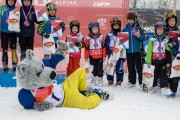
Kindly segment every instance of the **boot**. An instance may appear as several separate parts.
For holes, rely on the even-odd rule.
[[[113,80],[108,80],[109,85],[112,85],[113,84]]]
[[[90,84],[91,84],[91,85],[93,88],[96,84],[96,77],[93,77]]]
[[[165,88],[161,88],[161,90],[162,96],[169,97],[172,93],[170,89],[166,87]]]
[[[50,55],[45,54],[44,57],[44,59],[49,59],[50,57]]]
[[[8,65],[8,57],[7,50],[5,50],[3,49],[2,57],[3,71],[7,72],[9,70]]]
[[[148,86],[145,84],[143,84],[143,92],[148,93]]]
[[[98,77],[98,86],[101,87],[103,86],[103,77]]]
[[[98,94],[101,99],[106,100],[112,100],[114,96],[114,94],[112,92],[108,91],[103,91],[105,90],[95,88],[94,90],[93,88],[93,93],[94,93]]]
[[[122,81],[118,80],[117,79],[116,84],[117,86],[121,86]]]
[[[24,60],[26,57],[26,51],[22,51],[21,49],[21,54],[20,61]]]
[[[125,87],[128,88],[132,88],[136,86],[136,85],[129,82],[128,82]]]
[[[16,71],[16,69],[18,62],[18,58],[17,53],[15,49],[13,49],[11,50],[12,54],[12,59],[13,71]]]

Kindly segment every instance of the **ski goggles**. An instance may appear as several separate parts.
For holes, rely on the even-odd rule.
[[[121,24],[121,21],[118,19],[114,19],[116,20],[111,20],[110,23],[113,24]]]
[[[153,26],[156,28],[165,28],[165,25],[161,24],[158,24]]]
[[[30,2],[30,0],[23,0],[23,2]]]

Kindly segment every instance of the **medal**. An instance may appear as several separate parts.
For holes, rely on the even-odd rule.
[[[24,16],[26,20],[25,20],[24,24],[27,28],[30,24],[30,23],[28,19],[28,17],[30,14],[30,13],[32,6],[31,6],[27,14],[27,16],[25,13],[23,7],[22,9]]]
[[[29,21],[26,20],[24,23],[25,26],[29,26],[30,25]]]

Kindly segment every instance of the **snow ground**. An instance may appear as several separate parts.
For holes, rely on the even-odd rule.
[[[18,97],[17,99],[18,92],[20,88],[0,88],[0,120],[56,120],[176,120],[180,119],[180,94],[179,92],[176,98],[165,98],[160,95],[160,92],[152,95],[145,93],[139,90],[138,85],[134,88],[128,89],[124,87],[127,81],[127,77],[125,77],[125,81],[123,82],[122,87],[113,85],[114,86],[108,86],[106,81],[104,77],[105,86],[102,88],[114,92],[114,99],[107,101],[103,101],[100,105],[95,108],[90,110],[86,109],[85,110],[73,108],[54,108],[50,110],[41,112],[33,110],[27,110],[23,109],[21,105],[18,102]]]
[[[160,92],[152,95],[143,92],[139,90],[138,85],[134,88],[128,89],[124,87],[127,82],[127,74],[125,80],[122,85],[122,87],[118,86],[108,86],[106,78],[104,77],[105,86],[102,88],[114,92],[114,99],[107,101],[103,101],[100,105],[93,109],[89,110],[85,110],[73,108],[54,108],[48,111],[40,112],[33,110],[26,110],[22,108],[18,101],[17,94],[18,96],[19,87],[15,88],[0,88],[0,120],[176,120],[180,119],[180,91],[177,96],[177,97],[173,99],[171,98],[167,98],[161,97]],[[63,62],[59,64],[57,68],[58,72],[62,72],[66,70],[66,66]],[[35,48],[35,54],[41,58],[43,57],[42,52],[42,48]],[[9,59],[10,64],[12,59]],[[81,63],[83,63],[83,58]],[[0,66],[2,66],[1,61]],[[2,54],[0,51],[0,55]]]

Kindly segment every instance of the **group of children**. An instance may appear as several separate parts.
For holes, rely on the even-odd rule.
[[[118,34],[121,30],[121,20],[115,16],[110,22],[111,26],[111,30],[109,34],[105,37],[100,33],[100,26],[98,22],[92,22],[88,25],[89,33],[86,39],[80,32],[80,22],[77,20],[72,20],[69,25],[70,27],[70,34],[67,35],[66,40],[70,48],[69,53],[69,61],[67,69],[67,77],[80,67],[81,52],[81,48],[85,47],[84,57],[86,62],[88,62],[94,67],[92,72],[93,76],[91,83],[93,85],[103,86],[103,63],[106,59],[106,57],[110,58],[111,55],[118,52],[122,52],[122,48],[117,47],[116,44],[118,41],[121,45],[121,39],[118,39]],[[25,53],[27,49],[33,49],[34,41],[35,23],[39,24],[38,29],[38,34],[45,38],[49,38],[52,31],[51,22],[55,20],[59,20],[59,26],[61,26],[63,33],[65,30],[65,24],[56,15],[57,7],[53,2],[46,4],[46,9],[48,13],[48,19],[42,22],[38,22],[36,17],[35,10],[32,4],[32,0],[21,0],[22,4],[20,8],[20,33],[12,32],[8,30],[8,23],[7,21],[9,12],[15,9],[16,0],[6,0],[6,5],[0,7],[1,23],[1,38],[2,56],[3,70],[8,72],[8,57],[7,53],[9,40],[12,53],[12,59],[13,69],[15,72],[18,61],[16,50],[17,35],[19,37],[19,41],[21,50],[21,55],[20,59],[22,60],[26,57]],[[171,55],[175,56],[180,53],[179,44],[176,39],[173,43],[168,43],[167,32],[170,31],[179,31],[178,27],[176,26],[177,22],[177,16],[173,13],[169,13],[166,17],[166,25],[162,22],[158,22],[154,25],[155,31],[154,37],[149,39],[146,61],[147,64],[151,64],[155,66],[154,75],[154,82],[152,88],[149,90],[155,92],[155,87],[160,84],[162,91],[170,90],[173,95],[177,92],[178,82],[179,78],[168,79],[167,70],[171,67],[172,59]],[[137,23],[138,15],[134,12],[130,12],[126,14],[127,19],[127,23],[126,27],[122,31],[123,32],[128,32],[129,36],[129,49],[123,48],[126,52],[126,58],[119,58],[116,63],[115,68],[113,75],[107,75],[107,80],[110,85],[114,83],[114,78],[116,75],[116,85],[121,85],[123,80],[124,70],[120,68],[127,62],[128,70],[128,82],[126,86],[127,88],[131,88],[135,86],[136,82],[136,73],[138,73],[138,78],[139,84],[141,88],[143,87],[142,80],[142,67],[143,63],[142,58],[142,48],[141,43],[146,40],[148,40],[148,36],[144,30],[140,29]],[[44,54],[44,58],[50,58],[53,54]],[[58,37],[54,37],[54,42],[58,41]],[[160,80],[160,83],[157,81]]]

